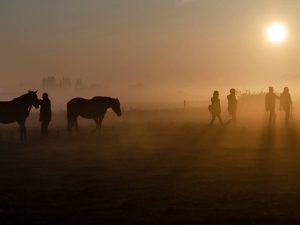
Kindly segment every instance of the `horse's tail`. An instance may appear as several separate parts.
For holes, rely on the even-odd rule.
[[[68,132],[70,132],[71,134],[72,130],[72,119],[71,106],[69,101],[67,104],[67,124],[68,122],[67,128]]]

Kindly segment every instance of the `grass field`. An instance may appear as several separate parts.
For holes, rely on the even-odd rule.
[[[222,224],[226,223],[237,224],[283,224],[300,222],[300,156],[297,127],[284,128],[280,123],[275,129],[269,129],[262,123],[243,124],[236,128],[216,126],[211,130],[206,122],[196,119],[198,112],[192,113],[184,120],[175,120],[176,116],[166,114],[164,118],[144,113],[140,120],[131,120],[113,121],[111,114],[105,122],[101,135],[89,136],[87,131],[92,128],[87,124],[83,125],[82,135],[66,135],[63,124],[53,123],[49,140],[39,141],[39,130],[34,126],[28,128],[29,141],[25,144],[19,142],[15,127],[2,127],[0,141],[0,224],[6,225],[27,224],[33,225],[42,224],[149,224]],[[124,118],[132,118],[137,116],[124,113]]]

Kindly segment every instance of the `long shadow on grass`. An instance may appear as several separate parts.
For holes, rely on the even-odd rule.
[[[261,149],[264,151],[268,150],[266,151],[272,150],[275,146],[275,139],[276,131],[275,127],[267,126],[265,127],[264,127],[262,131],[261,142]]]
[[[184,139],[180,140],[175,140],[178,144],[174,148],[174,146],[167,148],[158,154],[156,160],[160,159],[159,165],[167,165],[169,164],[171,168],[169,172],[174,175],[172,175],[175,181],[181,176],[193,170],[192,168],[196,167],[204,162],[209,159],[209,158],[215,151],[219,151],[218,145],[226,133],[226,129],[222,127],[214,128],[213,129],[205,125],[201,130],[194,129],[187,131],[182,131],[187,133]]]
[[[260,146],[257,150],[257,158],[255,159],[257,163],[255,170],[256,170],[255,177],[256,181],[255,182],[259,192],[268,193],[272,190],[272,179],[274,176],[274,171],[273,165],[274,161],[276,136],[276,131],[275,127],[265,126],[262,128],[262,132],[260,142]]]
[[[286,149],[294,149],[298,148],[298,143],[299,145],[298,138],[298,132],[297,128],[295,124],[291,124],[285,127],[284,128],[283,139]]]
[[[166,138],[159,146],[159,150],[154,153],[149,161],[149,167],[153,167],[154,163],[156,166],[169,167],[169,172],[172,173],[174,172],[174,178],[180,174],[184,173],[192,167],[200,163],[208,157],[214,152],[218,149],[218,145],[224,136],[226,132],[226,128],[221,127],[211,128],[205,125],[200,128],[194,125],[190,126],[181,127],[181,132],[175,132],[176,134]]]

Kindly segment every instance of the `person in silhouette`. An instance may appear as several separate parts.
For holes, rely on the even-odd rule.
[[[233,87],[231,90],[230,88],[230,93],[227,97],[228,101],[228,111],[231,116],[231,118],[228,122],[228,123],[232,122],[235,127],[236,125],[236,120],[237,104],[236,91]]]
[[[269,118],[269,126],[272,126],[270,125],[275,124],[276,118],[275,108],[276,104],[276,99],[280,99],[279,98],[274,92],[274,88],[273,87],[269,87],[269,91],[266,95],[265,100],[265,106],[266,112],[268,112],[270,113]]]
[[[285,113],[285,121],[286,125],[288,125],[290,117],[292,102],[288,87],[285,87],[283,91],[284,92],[280,94],[280,110],[282,110],[282,108]]]
[[[40,113],[41,131],[41,139],[47,138],[48,136],[48,127],[51,120],[52,115],[51,108],[51,102],[49,98],[47,93],[44,93],[42,97],[42,100],[40,100]]]
[[[208,108],[212,116],[212,119],[210,123],[210,126],[213,127],[213,124],[216,118],[218,118],[219,121],[222,126],[223,124],[221,116],[221,108],[219,96],[219,92],[218,91],[214,91],[213,96],[211,99],[211,103]]]

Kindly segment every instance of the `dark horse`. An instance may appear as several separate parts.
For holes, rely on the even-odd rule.
[[[28,93],[21,96],[10,101],[4,102],[0,102],[0,123],[8,124],[11,123],[16,122],[19,124],[20,128],[20,132],[21,140],[26,140],[27,136],[26,135],[26,130],[25,123],[28,116],[33,105],[36,108],[40,107],[39,106],[39,101],[37,95],[37,91],[28,91]]]
[[[68,127],[68,131],[71,132],[73,127],[78,133],[78,128],[77,117],[80,116],[87,119],[92,119],[96,122],[96,127],[94,131],[93,132],[99,131],[99,133],[101,129],[101,125],[105,115],[108,108],[110,108],[120,117],[122,113],[120,107],[120,101],[117,99],[112,98],[108,97],[104,97],[96,96],[95,98],[89,99],[79,98],[75,98],[71,100],[67,103],[67,113]]]

